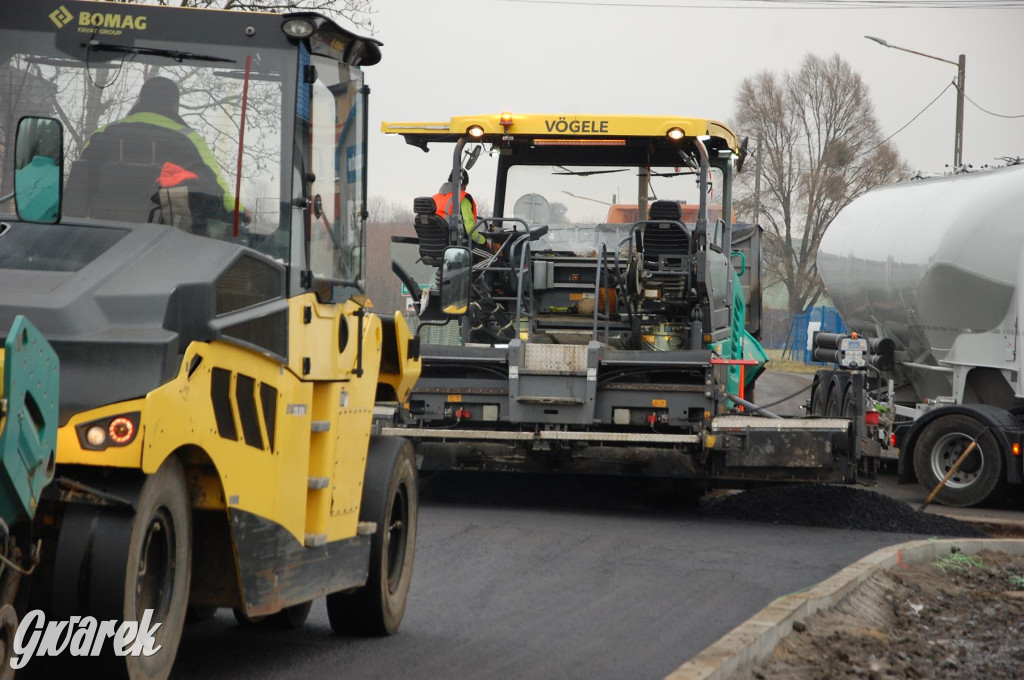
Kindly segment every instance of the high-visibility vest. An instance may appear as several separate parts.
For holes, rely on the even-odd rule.
[[[452,192],[435,194],[433,198],[436,210],[436,214],[443,218],[447,218],[450,214],[449,210],[452,200]],[[477,222],[477,207],[474,199],[466,191],[460,191],[459,209],[461,210],[462,201],[468,198],[472,209],[473,220],[473,224],[464,224],[467,235]],[[472,238],[473,241],[479,244],[486,244],[486,238],[480,232],[474,232]]]
[[[141,111],[99,128],[90,137],[82,151],[84,155],[94,135],[102,133],[121,124],[143,124],[150,125],[180,134],[184,140],[194,148],[201,161],[209,171],[222,192],[224,208],[230,212],[234,212],[234,198],[231,189],[219,171],[219,167],[212,153],[200,135],[190,127],[158,113]]]
[[[434,194],[433,198],[436,208],[436,212],[439,216],[447,218],[450,213],[448,209],[451,202],[452,192]],[[468,197],[471,203],[474,221],[477,219],[477,207],[473,198],[464,191],[460,192],[460,207],[462,200]]]

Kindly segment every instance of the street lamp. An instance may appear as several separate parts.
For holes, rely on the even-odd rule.
[[[957,103],[954,157],[954,170],[962,165],[963,117],[964,104],[965,64],[965,55],[960,53],[958,63],[948,60],[890,44],[886,40],[873,36],[864,37],[886,47],[907,52],[953,65],[958,68],[957,81]]]

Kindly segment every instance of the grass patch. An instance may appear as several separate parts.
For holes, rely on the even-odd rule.
[[[766,370],[783,372],[813,374],[824,366],[813,364],[807,364],[787,358],[783,358],[783,350],[779,349],[768,349],[766,351],[770,360],[767,366]]]

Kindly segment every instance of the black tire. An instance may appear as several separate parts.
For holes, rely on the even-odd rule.
[[[811,415],[818,416],[824,416],[826,410],[827,388],[827,382],[816,377],[812,384],[810,407]]]
[[[843,396],[841,391],[837,385],[834,384],[829,386],[829,390],[825,406],[825,415],[830,418],[841,417],[842,411],[842,400]]]
[[[251,617],[245,613],[241,608],[233,608],[232,612],[235,619],[239,626],[246,627],[254,627],[261,624],[267,620],[269,616],[255,616]]]
[[[397,631],[402,620],[412,575],[418,512],[417,480],[413,447],[407,440],[390,437],[371,437],[361,503],[360,522],[376,522],[377,529],[371,538],[369,573],[366,585],[353,591],[329,594],[326,599],[329,621],[333,630],[339,633],[372,636],[390,635]]]
[[[273,627],[282,630],[295,630],[301,628],[305,623],[309,615],[312,605],[312,600],[292,606],[286,607],[279,612],[271,616],[267,619],[267,623]]]
[[[842,405],[840,413],[842,418],[850,419],[852,420],[856,414],[856,406],[853,386],[849,385],[846,390],[842,401]]]
[[[0,680],[13,680],[16,671],[11,666],[11,659],[14,654],[14,643],[18,627],[18,617],[14,607],[10,604],[4,604],[0,609],[0,644],[3,648],[0,652]]]
[[[198,623],[207,621],[213,618],[217,611],[218,607],[214,606],[197,606],[189,605],[186,611],[186,624]]]
[[[919,483],[930,493],[938,484],[971,442],[978,438],[978,445],[938,493],[935,500],[946,505],[958,507],[967,507],[998,500],[1005,490],[1004,455],[996,438],[975,418],[959,414],[949,414],[938,418],[927,425],[919,435],[914,446],[913,455],[914,467]]]
[[[52,591],[53,612],[47,619],[66,619],[69,615],[92,616],[99,620],[141,621],[145,610],[153,609],[150,625],[161,623],[154,635],[153,647],[160,646],[156,654],[116,657],[110,642],[103,647],[104,656],[94,660],[103,668],[89,671],[111,677],[128,677],[134,680],[165,680],[170,674],[184,627],[190,585],[192,526],[191,505],[184,467],[172,456],[155,473],[142,479],[134,514],[91,506],[67,505],[57,546]],[[75,658],[77,668],[89,659]]]

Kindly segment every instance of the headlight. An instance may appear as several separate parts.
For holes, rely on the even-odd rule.
[[[101,451],[111,447],[123,447],[133,442],[137,435],[139,427],[140,415],[139,411],[131,413],[120,414],[78,425],[76,429],[81,447],[87,450]]]
[[[291,19],[284,22],[281,29],[290,37],[299,39],[307,37],[313,33],[315,28],[312,22],[304,19]]]

